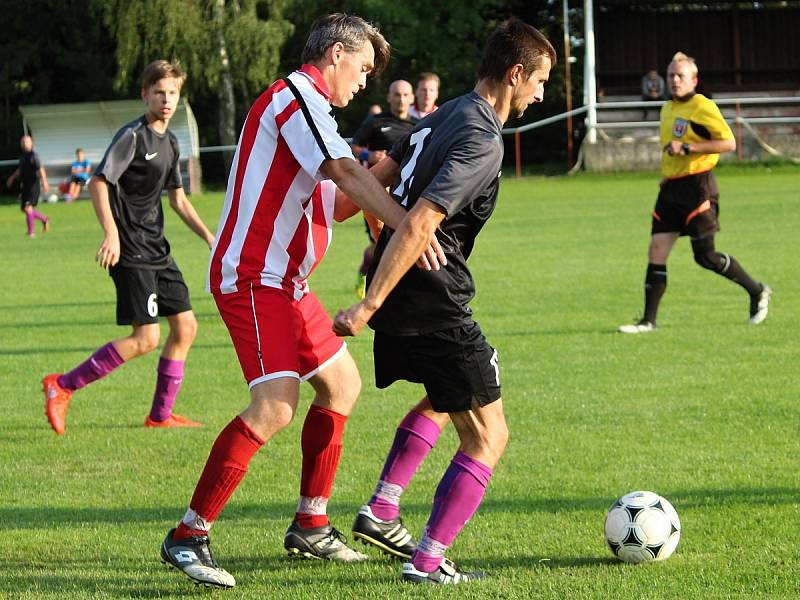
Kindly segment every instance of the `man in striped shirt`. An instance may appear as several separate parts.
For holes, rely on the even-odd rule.
[[[347,218],[363,207],[396,229],[406,211],[391,199],[377,180],[355,161],[331,114],[331,106],[344,107],[365,86],[367,74],[383,71],[389,56],[389,45],[377,29],[358,17],[334,13],[315,22],[302,55],[303,65],[291,75],[274,83],[255,101],[245,121],[230,172],[227,193],[209,265],[208,284],[233,341],[250,393],[250,405],[221,432],[214,444],[187,511],[177,528],[168,533],[161,547],[162,560],[183,571],[193,581],[219,587],[233,587],[236,580],[213,560],[208,545],[208,531],[244,475],[252,457],[266,441],[291,422],[298,404],[300,382],[308,381],[317,393],[303,425],[301,441],[303,459],[298,509],[284,540],[288,555],[349,562],[368,558],[348,547],[342,535],[329,524],[326,509],[339,459],[345,423],[360,391],[360,376],[344,342],[333,334],[331,320],[309,288],[306,279],[322,258],[330,241],[332,220]]]

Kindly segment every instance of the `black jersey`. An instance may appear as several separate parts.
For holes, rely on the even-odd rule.
[[[41,162],[37,153],[33,151],[22,152],[19,159],[20,182],[21,182],[23,186],[29,187],[38,181],[39,170],[41,167]]]
[[[402,119],[387,111],[378,114],[369,116],[357,130],[352,139],[353,144],[366,147],[372,151],[389,150],[413,130],[418,120],[411,117]]]
[[[121,249],[119,265],[143,268],[163,268],[171,264],[170,248],[163,232],[164,217],[161,201],[162,191],[166,188],[182,188],[182,182],[179,166],[179,145],[176,137],[170,131],[160,134],[149,128],[147,118],[143,116],[122,127],[114,137],[95,173],[105,179],[108,185],[111,208],[119,233]]]
[[[375,330],[395,335],[418,335],[455,327],[471,321],[472,311],[468,305],[475,293],[474,283],[466,262],[472,250],[475,238],[492,213],[496,204],[503,153],[501,130],[502,125],[495,111],[481,96],[473,92],[448,102],[417,125],[412,134],[396,145],[389,154],[400,166],[400,176],[391,189],[392,197],[409,210],[422,197],[442,207],[447,214],[437,232],[437,237],[446,255],[447,265],[438,271],[427,271],[413,267],[407,272],[368,324]],[[378,242],[369,277],[373,275],[393,231],[385,226]]]

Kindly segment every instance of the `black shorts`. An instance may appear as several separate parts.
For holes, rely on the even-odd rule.
[[[70,183],[76,183],[82,186],[87,184],[86,183],[88,181],[78,176],[74,175],[70,177]]]
[[[41,190],[39,180],[29,185],[24,184],[21,186],[20,203],[21,208],[23,208],[27,205],[34,206],[38,205],[40,193]]]
[[[719,232],[719,192],[714,175],[709,171],[702,173],[666,181],[660,189],[652,218],[651,234],[662,233],[678,233],[682,236],[687,235],[696,238]]]
[[[374,362],[376,384],[378,388],[385,388],[395,381],[402,380],[423,384],[435,412],[460,412],[470,410],[475,400],[481,407],[501,398],[501,391],[497,351],[488,344],[477,323],[472,322],[463,326],[418,336],[396,336],[376,331],[374,338]]]
[[[109,272],[115,284],[117,295],[116,317],[118,325],[140,325],[157,323],[160,316],[169,316],[192,310],[189,294],[181,273],[174,262],[162,269],[145,269],[118,265],[110,268]]]

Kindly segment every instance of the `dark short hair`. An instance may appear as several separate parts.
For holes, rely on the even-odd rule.
[[[327,50],[337,42],[341,43],[347,52],[358,52],[367,42],[371,43],[375,54],[373,74],[381,74],[388,64],[391,49],[389,44],[380,32],[377,26],[367,22],[360,17],[341,13],[335,13],[318,18],[313,24],[301,57],[303,64],[322,58]]]
[[[146,66],[142,74],[142,88],[146,90],[160,80],[166,78],[174,78],[178,80],[179,87],[181,87],[185,81],[186,77],[185,73],[177,63],[171,63],[166,60],[160,59],[152,62]]]
[[[499,24],[490,36],[484,49],[482,59],[478,69],[478,76],[480,80],[485,78],[497,81],[502,80],[508,68],[516,64],[521,64],[523,68],[523,75],[528,77],[541,65],[542,59],[545,55],[551,60],[551,66],[555,65],[557,58],[556,51],[552,45],[540,31],[517,18],[511,18]]]

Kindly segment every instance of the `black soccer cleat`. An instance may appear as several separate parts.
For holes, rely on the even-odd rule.
[[[365,505],[359,510],[352,527],[353,537],[360,539],[363,543],[373,545],[386,553],[399,558],[410,559],[416,547],[416,542],[403,524],[402,519],[398,517],[390,520],[380,520],[373,514],[369,505]]]
[[[405,582],[417,584],[436,584],[440,585],[459,584],[465,583],[486,578],[487,574],[483,572],[461,572],[458,568],[451,560],[444,558],[438,568],[434,571],[429,573],[417,570],[411,562],[404,563],[403,567],[402,578]]]
[[[202,584],[209,587],[230,588],[235,587],[235,580],[232,575],[217,565],[210,551],[210,541],[208,535],[196,536],[178,540],[173,539],[174,527],[168,533],[161,546],[160,553],[162,562],[183,572],[186,576],[197,584]]]
[[[307,529],[299,527],[297,523],[293,522],[287,531],[284,540],[284,545],[290,557],[294,557],[343,562],[358,562],[368,560],[368,556],[361,553],[349,547],[345,536],[329,524],[321,527]]]

